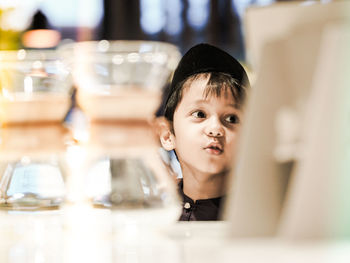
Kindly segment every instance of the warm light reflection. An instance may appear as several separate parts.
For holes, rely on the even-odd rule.
[[[61,38],[61,34],[57,31],[56,30],[42,29],[38,29],[36,30],[31,30],[24,33],[23,32],[22,38],[22,42],[25,47],[32,48],[51,48],[57,46]]]

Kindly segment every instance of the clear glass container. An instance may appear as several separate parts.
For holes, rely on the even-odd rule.
[[[0,123],[19,123],[56,121],[62,121],[67,113],[71,104],[72,78],[68,67],[62,63],[62,59],[57,52],[50,50],[26,50],[22,49],[17,51],[0,51]]]
[[[132,221],[142,224],[146,223],[149,224],[153,222],[159,224],[173,221],[177,219],[179,215],[179,201],[174,180],[171,178],[161,160],[158,152],[157,139],[153,133],[152,127],[147,123],[140,122],[136,124],[126,123],[93,123],[90,127],[90,141],[86,144],[87,160],[85,167],[85,193],[94,208],[108,208],[113,210],[116,216],[115,219],[121,223]]]
[[[161,90],[168,80],[176,67],[181,55],[177,47],[167,43],[148,41],[113,41],[101,40],[103,41],[82,42],[65,45],[60,50],[62,54],[72,69],[75,83],[78,89],[77,99],[78,103],[88,117],[93,120],[138,119],[150,118],[160,104],[161,96]]]
[[[66,192],[65,179],[66,181],[65,148],[64,139],[68,131],[61,124],[42,124],[40,125],[19,125],[0,128],[0,209],[33,211],[58,209],[63,203],[65,199]]]
[[[65,150],[65,140],[68,133],[62,123],[71,105],[72,78],[69,68],[64,64],[62,59],[55,50],[26,50],[22,49],[15,51],[0,51],[0,208],[12,210],[28,210],[33,211],[59,208],[65,198],[65,179],[66,175],[64,154]]]
[[[154,113],[159,106],[162,94],[162,89],[168,82],[181,56],[177,47],[166,43],[147,41],[108,41],[104,40],[97,42],[82,42],[70,44],[61,47],[60,51],[66,59],[66,63],[72,68],[74,82],[77,89],[77,102],[87,118],[82,127],[86,128],[86,133],[83,137],[78,126],[73,127],[73,135],[75,127],[81,133],[76,139],[80,148],[71,156],[71,168],[72,172],[68,182],[69,190],[68,198],[73,204],[84,203],[94,208],[108,209],[111,213],[115,225],[124,227],[131,224],[160,226],[177,220],[181,211],[180,203],[174,178],[170,176],[159,155],[159,140],[155,134],[150,120],[154,118]],[[72,117],[72,123],[83,123],[79,114],[78,120]]]

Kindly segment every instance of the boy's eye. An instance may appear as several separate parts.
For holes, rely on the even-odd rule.
[[[196,118],[205,118],[206,116],[204,112],[202,111],[196,111],[191,114],[191,115]]]
[[[239,119],[237,115],[230,115],[226,117],[225,120],[226,121],[230,123],[235,124],[239,123]]]

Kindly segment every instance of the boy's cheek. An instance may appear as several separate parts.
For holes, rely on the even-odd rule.
[[[238,145],[240,140],[241,140],[242,134],[242,125],[240,124],[237,129],[236,133],[235,144]]]
[[[231,142],[228,149],[230,152],[231,159],[234,160],[235,156],[236,156],[237,150],[239,143],[241,135],[241,129],[242,128],[238,127],[235,132],[232,136],[231,138]]]

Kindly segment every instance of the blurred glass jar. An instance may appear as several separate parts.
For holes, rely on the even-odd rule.
[[[147,41],[111,41],[104,40],[100,41],[82,42],[69,44],[62,46],[60,50],[63,56],[72,68],[74,81],[78,89],[77,99],[79,104],[89,118],[93,120],[134,119],[146,119],[153,115],[160,103],[162,89],[169,79],[180,59],[181,55],[177,47],[171,44],[161,42]]]
[[[74,82],[78,89],[77,98],[79,104],[89,120],[87,139],[80,142],[86,157],[83,163],[76,160],[73,164],[80,165],[80,169],[74,169],[69,179],[70,193],[76,193],[83,191],[80,197],[75,195],[76,200],[80,200],[83,195],[94,208],[106,208],[111,209],[114,219],[122,225],[129,224],[133,222],[139,225],[160,225],[176,221],[181,211],[180,202],[175,183],[164,166],[158,152],[159,146],[159,140],[153,132],[152,126],[148,120],[152,119],[156,110],[160,104],[162,89],[167,83],[181,56],[176,46],[166,43],[146,41],[109,41],[103,40],[98,42],[80,42],[61,47],[61,51],[67,62],[72,68]],[[79,153],[69,159],[77,158],[83,154]]]
[[[63,63],[57,52],[48,50],[26,50],[22,49],[17,51],[0,51],[0,123],[17,123],[40,122],[45,122],[49,121],[53,122],[62,121],[67,113],[71,104],[72,78],[69,69]]]
[[[0,207],[5,209],[28,210],[57,209],[65,199],[65,185],[64,181],[65,175],[64,158],[65,146],[64,142],[67,131],[62,124],[71,104],[72,77],[69,70],[62,61],[57,52],[50,50],[21,50],[15,51],[0,51],[0,181]]]
[[[94,208],[108,208],[112,210],[118,223],[125,224],[132,222],[136,222],[142,225],[169,223],[177,220],[180,212],[180,201],[177,192],[176,186],[173,179],[168,173],[162,162],[158,153],[157,139],[153,133],[152,127],[148,123],[144,122],[132,123],[125,122],[121,123],[93,123],[90,128],[90,141],[86,144],[87,156],[87,161],[82,173],[79,176],[84,175],[85,194]],[[81,188],[81,184],[76,186]]]
[[[64,141],[68,131],[60,124],[43,124],[39,125],[18,125],[0,128],[0,208],[12,210],[28,210],[26,211],[56,209],[64,202],[66,192],[65,184],[66,172],[66,168],[64,155],[65,151],[65,145]]]

